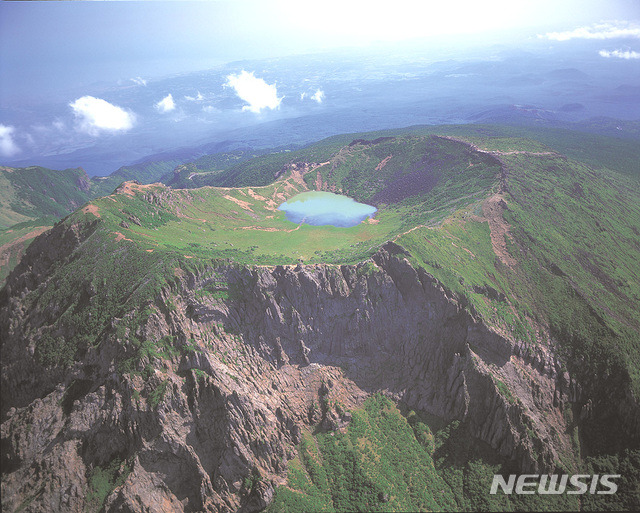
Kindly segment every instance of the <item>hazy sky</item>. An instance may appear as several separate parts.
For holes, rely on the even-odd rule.
[[[311,0],[215,0],[173,2],[0,2],[0,102],[37,92],[42,96],[48,91],[87,84],[102,80],[114,80],[137,76],[157,76],[170,73],[203,69],[234,60],[281,56],[319,51],[344,46],[365,46],[371,43],[419,38],[455,35],[461,39],[506,31],[524,38],[542,32],[569,30],[606,20],[623,20],[640,22],[640,0],[449,0],[445,1],[405,0],[382,1],[374,0]]]

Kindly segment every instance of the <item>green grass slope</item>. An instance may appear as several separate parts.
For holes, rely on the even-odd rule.
[[[36,166],[22,168],[12,168],[4,167],[0,168],[0,226],[6,227],[21,222],[30,221],[44,217],[62,217],[85,203],[92,197],[89,178],[81,168],[58,171]]]
[[[336,261],[343,259],[355,261],[372,252],[400,227],[395,213],[383,213],[384,222],[363,223],[354,229],[297,225],[285,219],[285,213],[276,209],[281,203],[306,188],[291,178],[266,187],[229,189],[223,188],[205,188],[189,190],[173,190],[161,185],[139,185],[128,183],[116,194],[96,200],[88,207],[73,216],[73,220],[80,218],[85,222],[98,217],[101,232],[104,236],[124,243],[132,243],[135,249],[147,252],[177,252],[188,257],[225,259],[245,264],[278,264],[282,263]]]
[[[69,214],[93,198],[111,194],[115,188],[125,181],[134,179],[143,183],[155,182],[182,161],[168,160],[123,167],[106,177],[90,177],[81,169],[54,170],[36,166],[21,168],[0,167],[0,281],[4,280],[9,273],[15,266],[33,238],[44,230],[40,228],[46,225],[50,227],[59,219]],[[25,232],[24,223],[31,223],[37,229]]]
[[[490,448],[471,439],[459,421],[447,423],[412,412],[403,412],[389,399],[380,394],[367,399],[362,408],[352,412],[352,419],[348,427],[337,431],[304,433],[295,458],[289,462],[287,486],[278,487],[273,503],[266,509],[268,513],[380,511],[389,512],[420,511],[567,511],[580,509],[577,496],[565,495],[560,496],[520,495],[488,494],[494,474],[514,472],[508,462],[497,457]]]
[[[50,227],[60,218],[75,210],[93,197],[90,179],[81,168],[57,171],[37,166],[22,168],[0,167],[0,284],[4,281],[12,269],[17,265],[25,250],[34,238]]]
[[[62,261],[51,262],[51,277],[40,295],[28,295],[23,301],[59,305],[34,351],[45,366],[68,366],[95,343],[112,318],[145,316],[145,305],[182,272],[220,265],[266,265],[304,263],[351,263],[365,260],[390,239],[407,250],[409,260],[439,280],[470,312],[512,340],[532,349],[541,338],[550,338],[569,369],[585,386],[584,397],[594,402],[593,417],[579,419],[581,403],[568,410],[584,469],[628,468],[631,476],[639,474],[638,441],[623,430],[625,413],[631,413],[640,395],[640,260],[640,183],[635,175],[637,148],[622,141],[612,171],[602,157],[591,157],[592,134],[576,147],[579,137],[561,131],[523,138],[525,128],[473,127],[441,127],[439,136],[410,130],[331,138],[297,152],[276,153],[248,160],[210,177],[228,186],[182,189],[126,183],[111,195],[95,200],[59,223],[47,237],[72,232],[84,242]],[[439,427],[421,428],[379,397],[358,413],[348,432],[307,434],[298,459],[291,463],[288,487],[278,491],[274,508],[279,511],[325,510],[329,511],[443,509],[574,509],[579,505],[564,499],[542,505],[503,498],[505,503],[484,503],[478,486],[505,464],[478,448],[463,446],[464,426],[450,426],[447,437],[457,443],[437,442]],[[342,192],[380,208],[375,218],[352,228],[318,227],[291,224],[276,207],[296,194],[309,188]],[[599,510],[607,505],[596,496],[579,507]],[[627,495],[619,505],[637,504]],[[455,447],[468,447],[461,455]]]
[[[19,262],[30,243],[39,235],[51,228],[57,219],[53,218],[41,218],[39,219],[16,224],[8,228],[0,229],[0,283],[4,282],[10,272]]]
[[[208,184],[212,177],[240,163],[255,157],[265,152],[249,150],[248,149],[223,152],[209,155],[205,155],[191,162],[178,166],[170,173],[165,174],[160,181],[174,188],[197,188]]]
[[[190,256],[225,258],[248,264],[276,264],[302,261],[312,263],[351,263],[367,258],[385,242],[422,222],[434,224],[469,202],[480,199],[492,188],[498,186],[500,167],[495,159],[470,150],[465,144],[436,137],[405,137],[382,144],[356,145],[339,150],[328,162],[310,165],[303,169],[275,163],[276,172],[282,172],[280,179],[266,186],[226,188],[170,189],[159,184],[143,185],[128,183],[113,195],[95,200],[90,207],[82,210],[82,214],[99,217],[101,229],[111,231],[112,237],[132,242],[146,251],[177,250]],[[342,191],[381,208],[374,218],[352,228],[318,227],[290,223],[278,208],[280,204],[300,192],[316,188],[317,183],[332,190]],[[388,151],[396,152],[396,160],[387,158]],[[379,173],[376,181],[371,179],[371,173]],[[280,160],[282,154],[269,156]]]

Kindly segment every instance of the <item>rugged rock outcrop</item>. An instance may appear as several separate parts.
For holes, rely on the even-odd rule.
[[[349,423],[347,411],[359,405],[371,393],[379,390],[415,409],[467,422],[471,432],[524,471],[552,470],[559,454],[571,451],[563,426],[562,406],[575,395],[570,376],[560,371],[549,344],[528,348],[489,329],[465,304],[424,271],[413,267],[401,247],[389,242],[368,263],[338,266],[221,267],[196,274],[177,269],[175,278],[150,305],[151,314],[136,327],[115,318],[98,346],[88,349],[82,360],[66,371],[42,368],[33,356],[36,342],[28,328],[42,324],[53,305],[23,304],[19,299],[47,279],[49,266],[69,256],[93,228],[75,227],[47,237],[61,236],[63,241],[50,250],[46,236],[34,244],[31,256],[14,271],[2,297],[2,501],[9,511],[83,511],[94,503],[96,478],[111,483],[104,505],[105,511],[258,511],[268,504],[277,485],[285,481],[287,461],[294,456],[301,430],[318,423],[329,430]],[[157,351],[137,352],[130,339],[157,341],[169,336],[170,344]],[[201,293],[216,283],[216,294]],[[341,413],[325,406],[340,403]]]
[[[553,467],[557,450],[568,450],[551,443],[539,443],[536,448],[525,434],[531,428],[548,442],[553,436],[547,431],[550,424],[541,422],[542,411],[553,416],[556,426],[563,423],[560,411],[553,408],[554,389],[564,397],[568,391],[556,373],[557,365],[548,347],[533,348],[527,361],[518,357],[522,347],[492,331],[470,313],[459,300],[421,269],[414,269],[401,247],[389,242],[369,263],[352,266],[303,266],[248,270],[228,278],[241,293],[227,313],[232,330],[254,345],[261,357],[276,366],[315,363],[342,368],[345,377],[367,392],[382,390],[413,408],[427,411],[448,419],[467,420],[474,435],[488,443],[501,454],[517,461],[522,470],[534,471]],[[518,399],[500,393],[498,383],[518,389]]]

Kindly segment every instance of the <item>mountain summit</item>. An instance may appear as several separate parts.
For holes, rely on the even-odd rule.
[[[89,202],[34,240],[0,292],[0,334],[2,341],[2,508],[14,511],[281,511],[573,509],[603,507],[602,495],[489,495],[495,473],[563,474],[610,473],[613,464],[627,468],[614,498],[620,509],[637,506],[638,451],[640,427],[639,264],[640,189],[637,178],[601,167],[584,144],[566,156],[567,140],[516,137],[487,128],[444,127],[335,137],[297,151],[268,154],[198,179],[212,184],[190,189],[126,182],[109,195]],[[375,216],[350,229],[290,223],[278,205],[308,189],[341,193],[379,209]],[[634,155],[620,153],[615,167],[633,173]]]

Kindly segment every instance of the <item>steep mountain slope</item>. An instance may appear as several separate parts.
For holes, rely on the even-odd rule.
[[[182,161],[149,162],[121,168],[107,177],[89,177],[83,169],[54,170],[36,166],[21,168],[0,167],[0,282],[4,280],[20,259],[33,238],[52,226],[56,221],[69,214],[93,198],[109,194],[124,181],[134,179],[143,183],[155,182]]]
[[[321,144],[302,155],[273,155],[230,169],[225,178],[256,182],[245,187],[174,190],[161,185],[123,184],[114,194],[92,202],[37,238],[0,293],[0,335],[2,339],[2,509],[73,511],[258,511],[273,502],[274,511],[351,510],[603,508],[602,497],[489,496],[490,477],[496,472],[579,472],[627,469],[613,506],[636,507],[640,410],[638,403],[640,264],[636,259],[640,221],[640,185],[629,177],[572,160],[535,141],[468,134],[466,138],[396,133]],[[308,188],[343,192],[380,208],[374,220],[349,229],[293,225],[276,208],[279,203]]]
[[[90,179],[81,168],[58,171],[35,166],[24,168],[0,167],[0,283],[2,283],[21,258],[25,250],[34,238],[53,226],[57,220],[75,210],[92,198]]]
[[[21,222],[31,221],[42,217],[61,217],[76,209],[91,198],[90,191],[91,186],[89,178],[81,168],[56,171],[36,166],[25,168],[12,168],[4,167],[0,168],[0,218],[0,225],[5,227]]]
[[[27,247],[32,242],[34,238],[51,228],[55,221],[55,218],[43,218],[32,221],[15,224],[8,228],[0,231],[0,283],[3,283],[9,274],[19,262],[24,254]]]

